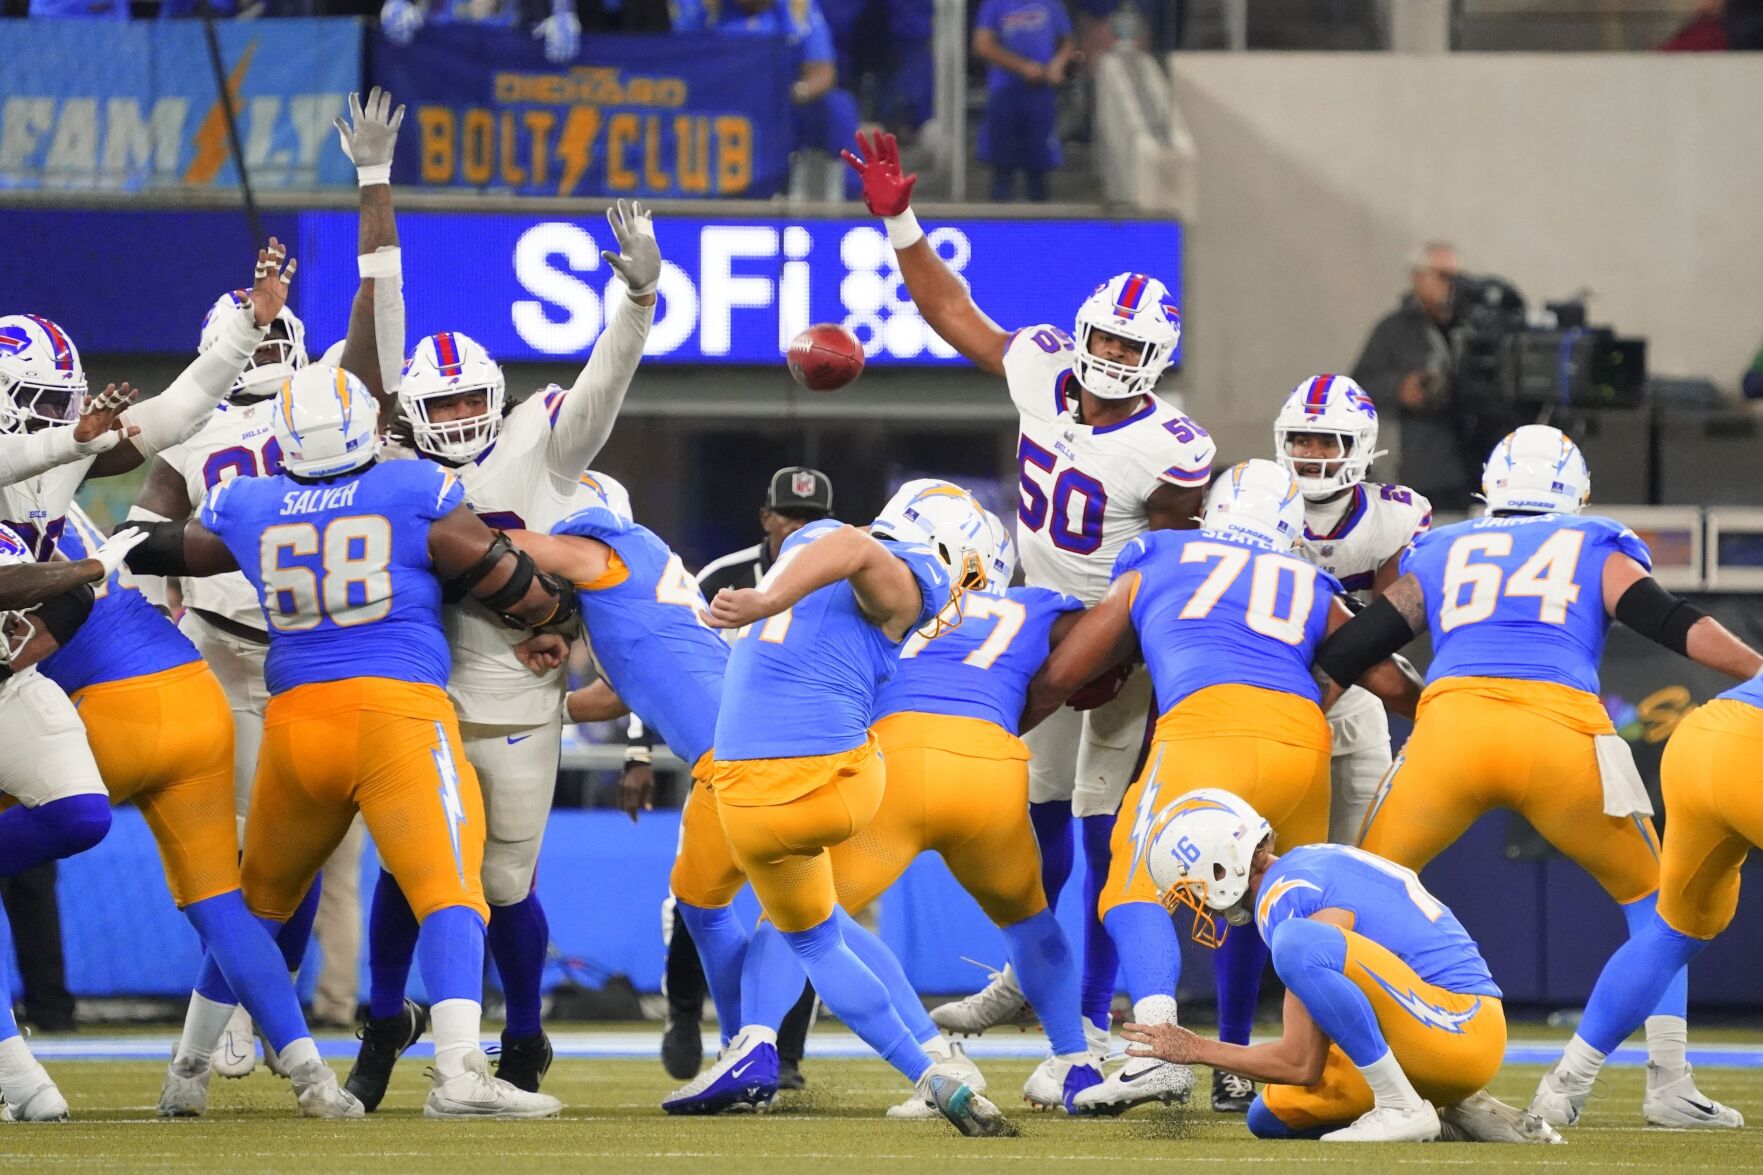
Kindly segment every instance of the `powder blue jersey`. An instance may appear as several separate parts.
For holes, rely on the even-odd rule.
[[[1547,514],[1477,518],[1417,536],[1402,557],[1401,572],[1414,575],[1422,588],[1433,645],[1427,683],[1451,677],[1486,677],[1553,682],[1591,694],[1599,693],[1597,670],[1609,625],[1602,589],[1604,563],[1614,554],[1628,555],[1650,571],[1651,559],[1645,544],[1627,527],[1602,517]]]
[[[1453,992],[1496,997],[1502,996],[1475,944],[1453,913],[1426,891],[1413,871],[1354,847],[1318,843],[1293,849],[1280,856],[1263,876],[1256,900],[1256,921],[1264,940],[1270,941],[1275,927],[1291,918],[1305,918],[1323,909],[1338,908],[1354,914],[1353,931],[1380,945],[1403,960],[1422,980]],[[1392,992],[1396,999],[1408,1004],[1414,993]]]
[[[1051,628],[1060,615],[1084,608],[1077,598],[1042,587],[1015,587],[1002,598],[969,593],[963,597],[961,626],[930,641],[915,632],[904,645],[896,674],[882,686],[876,701],[876,720],[900,711],[973,717],[994,723],[1013,735],[1017,734],[1030,682],[1049,654]]]
[[[272,695],[311,683],[373,677],[446,687],[451,658],[441,625],[441,588],[429,555],[429,526],[463,503],[457,476],[429,461],[393,461],[373,465],[355,475],[305,483],[284,475],[229,479],[210,492],[202,508],[201,523],[225,543],[260,597],[269,637],[265,679]]]
[[[849,581],[839,581],[814,591],[783,612],[742,629],[732,645],[715,743],[717,761],[792,758],[840,753],[865,744],[880,686],[895,673],[903,642],[895,642],[862,614]],[[922,606],[913,629],[928,623],[949,601],[951,590],[948,572],[925,545],[879,540],[910,567],[922,592]],[[766,580],[776,577],[796,552],[844,525],[831,519],[810,523],[787,537]]]
[[[1756,707],[1763,708],[1763,675],[1752,678],[1719,695],[1719,699],[1740,701]]]
[[[95,587],[95,601],[91,614],[65,645],[38,664],[39,670],[69,694],[87,686],[145,676],[200,660],[200,655],[191,642],[118,571]],[[69,508],[65,526],[55,546],[70,562],[87,558],[105,539],[77,506]]]
[[[624,578],[593,590],[577,589],[581,612],[594,659],[613,691],[647,724],[659,731],[669,747],[690,766],[713,747],[729,644],[700,618],[706,603],[678,556],[654,533],[600,506],[570,516],[552,528],[552,534],[586,536],[611,546],[626,570]]]
[[[1159,713],[1166,713],[1191,694],[1216,685],[1246,685],[1298,695],[1320,704],[1321,693],[1311,671],[1314,650],[1326,634],[1329,610],[1342,589],[1336,578],[1297,557],[1221,532],[1156,530],[1142,534],[1127,544],[1114,565],[1115,578],[1136,570],[1141,578],[1132,598],[1131,616],[1155,689]]]

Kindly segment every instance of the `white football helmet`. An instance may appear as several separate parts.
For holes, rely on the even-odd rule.
[[[1320,502],[1364,480],[1372,461],[1382,454],[1376,450],[1378,419],[1374,404],[1358,383],[1345,376],[1324,373],[1305,380],[1290,393],[1275,420],[1276,460],[1296,477],[1305,499]],[[1317,434],[1337,437],[1341,454],[1340,459],[1322,461],[1324,476],[1311,478],[1298,475],[1299,460],[1290,453],[1293,434]],[[1315,463],[1317,458],[1303,458],[1301,464]]]
[[[273,428],[286,471],[304,478],[317,479],[342,475],[369,465],[379,454],[376,401],[358,378],[340,368],[323,363],[306,366],[283,384],[275,400]]]
[[[23,653],[33,634],[32,626],[24,610],[0,610],[0,664],[9,665]],[[36,561],[30,547],[10,528],[0,524],[0,567],[32,563]]]
[[[1005,595],[1014,578],[1017,566],[1017,555],[1014,541],[1005,522],[988,509],[985,513],[995,546],[995,552],[988,572],[986,586],[981,590],[988,595],[1000,597]]]
[[[1277,552],[1289,552],[1304,531],[1304,507],[1297,480],[1289,470],[1274,462],[1261,459],[1252,459],[1235,466],[1217,479],[1208,494],[1202,521],[1204,529],[1247,538],[1269,545]]]
[[[406,364],[398,394],[401,408],[411,425],[416,447],[423,453],[448,462],[466,462],[478,456],[499,437],[505,399],[505,379],[502,371],[480,344],[461,332],[442,332],[420,339]],[[431,400],[479,391],[487,395],[485,412],[459,419],[436,422],[430,419],[428,407]]]
[[[869,527],[874,536],[926,545],[947,570],[951,581],[950,600],[920,632],[931,639],[961,622],[960,599],[967,590],[984,591],[997,556],[996,542],[985,511],[967,491],[954,483],[937,479],[916,479],[901,486]]]
[[[1252,918],[1252,910],[1244,904],[1255,850],[1272,832],[1269,822],[1235,794],[1219,788],[1202,788],[1187,793],[1166,804],[1153,819],[1153,833],[1145,852],[1147,867],[1161,902],[1172,914],[1184,906],[1194,911],[1193,937],[1204,945],[1217,947],[1225,936],[1216,928],[1215,915],[1223,915],[1230,926],[1246,925]]]
[[[1590,498],[1590,474],[1581,451],[1573,441],[1553,426],[1535,424],[1522,426],[1503,438],[1491,453],[1483,471],[1482,494],[1490,514],[1499,511],[1579,513]]]
[[[1080,385],[1092,394],[1102,399],[1126,399],[1151,392],[1172,360],[1181,332],[1180,315],[1163,283],[1143,274],[1122,273],[1100,286],[1081,306],[1076,317],[1076,352],[1072,368]],[[1091,332],[1098,330],[1141,344],[1141,356],[1137,364],[1109,361],[1090,353]]]
[[[586,470],[579,479],[581,487],[576,493],[571,504],[577,511],[596,508],[605,509],[625,523],[632,523],[634,519],[630,498],[627,490],[620,482],[606,474],[592,470]]]
[[[229,399],[239,403],[255,402],[275,395],[283,382],[308,364],[304,324],[285,304],[242,372],[234,381],[229,392]],[[218,339],[225,314],[235,314],[250,305],[248,290],[238,289],[221,295],[205,315],[199,337],[198,350],[200,354],[210,349]]]
[[[8,315],[0,318],[0,432],[26,431],[33,425],[63,425],[77,420],[88,382],[77,350],[69,336],[54,322],[38,315]]]

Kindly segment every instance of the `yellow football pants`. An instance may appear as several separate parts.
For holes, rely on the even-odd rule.
[[[886,764],[886,789],[874,818],[860,833],[830,849],[838,903],[855,915],[897,879],[920,853],[933,850],[942,856],[956,879],[997,925],[1008,927],[1047,908],[1040,876],[1040,854],[1028,814],[1027,753],[1021,742],[993,723],[974,718],[902,712],[884,718],[873,727]],[[990,757],[1010,752],[1014,743],[1016,758]],[[964,752],[985,749],[985,756]]]
[[[85,726],[89,744],[114,804],[134,801],[155,836],[171,893],[180,908],[240,888],[234,805],[233,758],[234,735],[231,710],[219,682],[203,661],[197,661],[150,675],[87,686],[70,696]]]
[[[1662,852],[1658,914],[1671,928],[1691,937],[1709,940],[1727,928],[1736,912],[1740,888],[1740,868],[1751,846],[1763,843],[1763,709],[1731,699],[1711,701],[1688,716],[1677,727],[1666,746],[1661,771],[1667,820]]]
[[[1378,943],[1351,931],[1341,931],[1346,941],[1346,976],[1367,996],[1394,1057],[1419,1094],[1437,1106],[1449,1106],[1485,1088],[1501,1067],[1507,1036],[1502,1001],[1495,997],[1452,992],[1423,981],[1405,962]],[[1339,1047],[1331,1044],[1322,1080],[1313,1086],[1268,1085],[1262,1095],[1268,1108],[1286,1125],[1298,1130],[1349,1123],[1371,1109],[1375,1097],[1358,1069]],[[1419,1016],[1397,996],[1415,997],[1423,1012],[1443,1012],[1442,1024]],[[1458,1017],[1473,1009],[1475,1013],[1459,1023]]]
[[[679,845],[670,875],[669,889],[677,901],[701,908],[721,908],[730,905],[746,881],[746,875],[735,860],[722,826],[716,796],[712,785],[713,767],[709,752],[692,768],[695,784],[690,790],[682,810]]]
[[[454,709],[442,689],[375,677],[303,685],[272,697],[266,710],[264,735],[248,818],[241,871],[246,902],[254,914],[283,920],[290,916],[359,810],[380,855],[420,921],[438,909],[466,905],[487,920],[488,910],[480,884],[486,820],[477,776],[466,759]]]
[[[1596,697],[1553,683],[1460,677],[1431,685],[1422,696],[1414,731],[1374,799],[1359,839],[1362,848],[1417,871],[1462,835],[1486,811],[1501,807],[1518,811],[1552,845],[1583,868],[1619,903],[1627,904],[1653,892],[1659,885],[1659,844],[1652,822],[1643,817],[1607,817],[1593,736],[1614,730]]]
[[[1292,694],[1246,686],[1219,686],[1202,690],[1181,701],[1158,721],[1145,768],[1125,796],[1112,834],[1110,871],[1098,903],[1099,917],[1126,903],[1159,901],[1143,856],[1158,811],[1184,793],[1202,787],[1220,787],[1240,797],[1272,824],[1278,845],[1286,848],[1327,841],[1330,795],[1330,738],[1326,719],[1316,704]]]
[[[745,873],[766,914],[781,932],[798,932],[817,926],[831,917],[837,902],[829,847],[849,839],[871,821],[881,803],[885,782],[884,766],[873,735],[863,746],[836,754],[789,759],[717,761],[712,772],[720,821],[736,863]],[[797,798],[775,803],[763,802],[762,796],[793,793]]]

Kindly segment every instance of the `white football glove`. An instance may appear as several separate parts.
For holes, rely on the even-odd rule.
[[[655,237],[651,215],[640,202],[620,199],[607,211],[607,218],[619,248],[618,252],[602,251],[602,257],[624,280],[631,296],[640,296],[653,293],[657,287],[661,271],[661,257]]]
[[[120,529],[89,555],[103,566],[105,580],[115,574],[130,552],[149,537],[148,532],[138,527],[131,526]]]
[[[339,116],[333,123],[339,134],[343,153],[356,165],[362,185],[388,182],[398,132],[406,109],[400,104],[394,112],[390,93],[375,85],[370,92],[364,106],[358,93],[351,93],[348,100],[350,119],[347,123]]]

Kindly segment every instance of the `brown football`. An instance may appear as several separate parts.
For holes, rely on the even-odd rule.
[[[819,392],[830,392],[844,387],[855,381],[864,369],[865,358],[862,346],[854,335],[843,326],[831,322],[809,326],[791,342],[786,354],[787,364],[794,379],[804,388]]]

